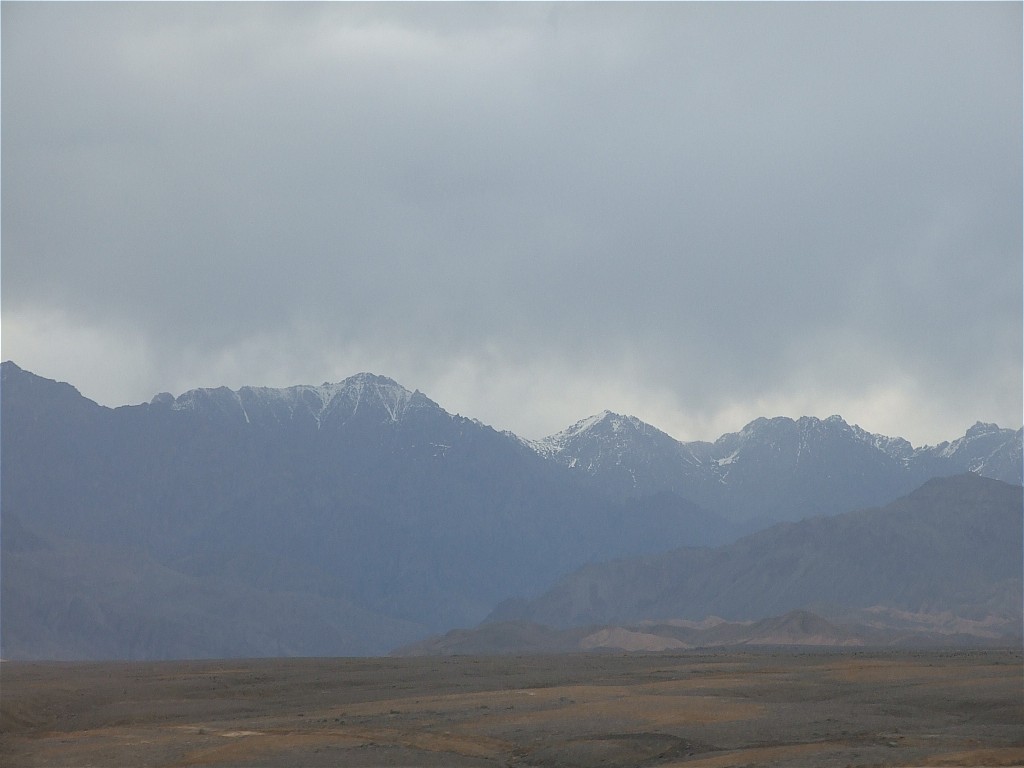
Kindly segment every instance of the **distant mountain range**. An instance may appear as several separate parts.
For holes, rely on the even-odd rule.
[[[607,494],[622,498],[670,490],[736,520],[755,520],[762,524],[780,520],[796,520],[812,515],[849,511],[891,500],[914,489],[931,477],[970,472],[1020,485],[1022,481],[1022,432],[978,422],[957,440],[916,449],[903,438],[873,434],[845,422],[841,417],[758,418],[736,433],[725,434],[714,442],[681,442],[638,419],[605,411],[540,441],[523,441],[538,453],[562,465]]]
[[[674,547],[719,545],[772,522],[887,503],[932,476],[972,472],[1020,484],[1021,433],[980,424],[952,443],[920,450],[899,439],[870,435],[838,419],[760,420],[713,443],[680,443],[640,421],[605,413],[540,442],[530,442],[445,411],[423,394],[367,373],[320,387],[205,389],[154,397],[151,403],[110,409],[82,397],[71,385],[40,378],[7,361],[0,368],[2,449],[0,654],[13,658],[145,658],[379,653],[436,632],[478,623],[506,598],[540,594],[558,579],[588,563],[661,552]]]
[[[776,525],[718,548],[684,548],[653,555],[588,565],[567,576],[541,597],[529,602],[513,601],[495,611],[492,620],[523,619],[558,627],[658,619],[701,619],[713,613],[727,619],[760,619],[799,609],[846,612],[880,605],[907,612],[947,612],[972,619],[995,614],[1016,621],[1021,614],[1021,581],[1024,562],[1021,487],[968,474],[931,480],[916,491],[884,507]]]
[[[952,620],[937,620],[933,614],[910,614],[892,622],[892,613],[880,610],[860,616],[852,615],[834,622],[810,611],[795,610],[782,615],[755,620],[729,621],[713,616],[698,622],[683,620],[645,621],[621,625],[591,625],[560,628],[523,621],[488,622],[474,629],[458,629],[396,649],[391,656],[516,655],[592,652],[653,652],[698,649],[750,647],[904,647],[908,648],[1013,647],[1020,645],[1020,633],[1009,631],[1005,622]]]
[[[722,645],[856,645],[994,643],[1019,645],[1022,632],[1024,537],[1022,488],[969,474],[935,479],[886,507],[780,524],[717,548],[685,548],[650,556],[587,565],[564,578],[536,600],[507,600],[476,630],[456,630],[400,650],[401,654],[518,653],[608,649],[661,650]]]
[[[459,629],[395,650],[393,656],[413,656],[539,654],[580,652],[651,652],[720,647],[751,646],[852,646],[898,644],[891,633],[881,632],[862,626],[854,628],[834,624],[811,612],[794,611],[782,616],[753,621],[731,622],[714,616],[699,622],[675,620],[661,622],[649,621],[626,625],[608,625],[559,628],[523,621],[488,622],[473,630]],[[905,636],[900,639],[921,641],[920,635]]]

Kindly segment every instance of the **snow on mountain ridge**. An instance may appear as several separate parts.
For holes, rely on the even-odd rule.
[[[637,418],[604,410],[540,440],[524,439],[508,431],[508,436],[542,457],[593,475],[612,465],[634,476],[678,475],[672,483],[709,474],[720,483],[732,482],[730,471],[751,461],[762,462],[764,449],[797,466],[817,454],[818,446],[835,441],[860,443],[908,467],[936,462],[957,465],[961,470],[1012,478],[1020,476],[1021,433],[979,421],[954,441],[916,448],[904,438],[871,433],[835,414],[823,419],[811,416],[794,419],[782,416],[754,419],[737,432],[724,434],[712,443],[703,441],[682,442]],[[444,411],[419,391],[411,392],[390,378],[362,372],[339,382],[276,388],[245,386],[235,392],[226,387],[193,389],[176,398],[164,392],[151,400],[155,406],[220,414],[221,418],[268,425],[300,420],[319,428],[328,423],[342,423],[369,408],[382,423],[399,423],[412,408],[428,406]]]
[[[720,475],[719,480],[726,483],[730,466],[744,461],[749,451],[766,448],[774,452],[793,453],[793,462],[800,464],[805,455],[813,454],[823,442],[837,440],[863,444],[906,466],[924,456],[951,457],[960,452],[977,452],[990,440],[994,451],[1012,431],[979,422],[960,439],[934,447],[916,448],[904,438],[872,433],[835,415],[822,419],[810,415],[795,419],[783,416],[754,419],[737,432],[723,434],[713,444],[701,441],[681,442],[634,417],[620,415],[607,410],[581,420],[564,430],[537,441],[520,440],[540,455],[594,473],[603,465],[644,462],[651,450],[662,450],[670,444],[677,459],[681,458],[680,471],[688,472],[703,467]],[[970,471],[977,471],[986,464],[984,458],[972,461]]]
[[[525,444],[538,453],[546,458],[551,458],[564,451],[573,440],[591,429],[611,412],[606,410],[598,414],[583,419],[559,432],[537,440],[523,440]]]
[[[835,414],[823,419],[812,416],[803,416],[795,420],[788,417],[781,416],[769,418],[760,417],[748,423],[738,432],[724,434],[715,441],[715,445],[721,448],[727,448],[731,458],[727,463],[734,461],[740,446],[767,439],[772,446],[779,430],[795,430],[800,439],[801,450],[806,449],[809,437],[818,434],[846,434],[859,441],[865,443],[894,458],[905,462],[916,452],[912,445],[902,437],[892,437],[867,431],[855,424],[851,425],[840,416]]]
[[[618,414],[608,410],[604,411],[581,420],[562,431],[536,441],[522,441],[541,455],[550,458],[562,453],[575,443],[592,436],[604,442],[611,442],[624,450],[636,434],[665,439],[677,443],[673,438],[636,417]]]
[[[154,397],[152,403],[169,405],[172,410],[186,410],[197,411],[211,407],[224,412],[236,412],[250,424],[257,413],[270,414],[274,420],[291,419],[300,414],[312,416],[319,428],[330,415],[339,412],[347,416],[355,415],[362,407],[380,406],[391,422],[399,422],[410,408],[426,405],[437,406],[419,391],[411,392],[389,378],[368,373],[360,373],[336,383],[326,382],[318,386],[298,385],[282,388],[244,386],[236,391],[225,388],[201,388],[190,390],[175,398],[165,393]]]
[[[1004,462],[1015,462],[1019,470],[1020,436],[1022,432],[999,427],[995,424],[978,421],[961,437],[949,442],[945,442],[933,447],[926,447],[915,451],[915,455],[929,456],[956,461],[961,456],[968,457],[967,469],[972,472],[982,473],[991,460],[1000,463],[1000,454]],[[1006,446],[1008,442],[1015,439],[1014,446],[1016,450],[1013,455],[1006,455]]]

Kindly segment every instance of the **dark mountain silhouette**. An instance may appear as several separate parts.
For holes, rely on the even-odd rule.
[[[490,621],[526,621],[558,628],[678,619],[698,620],[713,614],[731,620],[760,619],[799,609],[815,610],[829,616],[850,615],[873,608],[881,625],[886,610],[907,615],[943,614],[995,627],[1010,635],[1020,634],[1024,567],[1021,487],[968,474],[931,480],[911,494],[884,507],[778,525],[717,548],[685,548],[656,555],[588,565],[565,578],[546,593],[533,601],[510,601],[496,610]]]
[[[557,579],[590,562],[661,552],[672,547],[720,545],[771,510],[735,507],[743,499],[757,500],[759,484],[785,517],[784,499],[834,498],[827,511],[849,507],[863,487],[896,488],[881,459],[853,465],[824,438],[817,462],[824,475],[792,473],[769,490],[779,462],[768,461],[758,470],[750,452],[728,503],[708,497],[732,522],[681,493],[697,485],[660,483],[680,456],[677,442],[633,419],[622,422],[648,440],[646,453],[617,448],[620,461],[644,481],[625,493],[623,475],[596,471],[612,453],[597,451],[586,474],[561,451],[546,451],[468,418],[448,413],[426,396],[378,375],[361,374],[339,383],[286,388],[201,389],[114,409],[98,406],[72,388],[4,363],[0,369],[2,606],[2,653],[8,657],[87,658],[378,653],[430,633],[478,623],[503,599],[539,594]],[[953,459],[987,472],[1002,449],[1006,430],[980,429],[934,452],[935,467],[948,469]],[[730,466],[691,447],[704,466]],[[609,423],[602,439],[622,437],[624,427]]]
[[[176,398],[160,394],[149,404],[109,409],[85,399],[71,386],[43,379],[6,362],[2,368],[3,526],[16,532],[3,544],[3,653],[8,656],[133,657],[375,653],[429,632],[481,621],[501,598],[538,592],[567,571],[595,558],[658,551],[668,542],[702,542],[719,522],[688,501],[668,494],[626,502],[607,500],[515,440],[475,421],[447,413],[421,393],[408,391],[389,379],[363,373],[338,384],[284,389],[196,390]],[[315,614],[326,629],[313,633],[307,619]],[[262,632],[251,631],[265,620],[275,624]]]

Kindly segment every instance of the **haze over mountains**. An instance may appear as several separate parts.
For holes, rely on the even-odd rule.
[[[814,417],[757,419],[738,432],[724,435],[714,442],[680,442],[636,418],[605,412],[540,441],[528,443],[538,452],[567,467],[608,493],[621,498],[670,490],[735,519],[794,520],[814,514],[831,514],[881,503],[913,490],[931,477],[970,472],[1016,484],[1022,483],[1021,433],[979,422],[954,441],[916,448],[904,439],[869,433],[835,415],[823,420]]]
[[[931,480],[912,493],[884,507],[776,525],[719,548],[686,548],[649,556],[588,565],[565,578],[539,598],[529,602],[511,601],[493,613],[491,620],[523,619],[555,627],[677,619],[698,620],[713,614],[732,620],[762,619],[805,608],[845,614],[883,605],[893,611],[943,613],[977,621],[1000,616],[1005,630],[1020,632],[1023,528],[1021,487],[969,474]]]
[[[82,397],[72,386],[40,378],[8,362],[2,364],[2,654],[14,658],[145,658],[379,653],[437,632],[479,623],[504,599],[534,597],[585,564],[725,543],[773,523],[885,504],[935,477],[969,473],[1021,484],[1021,432],[978,423],[957,441],[916,449],[904,440],[869,434],[836,418],[760,419],[712,443],[680,443],[642,421],[605,412],[536,443],[444,411],[425,395],[383,377],[362,373],[340,383],[286,388],[199,389],[178,396],[159,394],[148,404],[108,409]],[[696,597],[675,618],[709,608]],[[578,618],[590,620],[592,607],[579,607]]]

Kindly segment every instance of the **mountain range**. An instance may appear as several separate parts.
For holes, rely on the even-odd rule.
[[[825,418],[758,418],[736,433],[725,434],[713,442],[681,442],[635,418],[605,411],[540,441],[526,441],[535,451],[562,465],[602,491],[620,499],[670,490],[736,520],[770,522],[848,511],[885,502],[911,491],[932,477],[970,472],[1016,484],[1022,483],[1022,433],[978,421],[960,438],[934,446],[914,448],[906,439],[870,433],[836,415]]]
[[[1012,618],[1020,615],[1022,543],[1022,488],[968,474],[931,480],[912,493],[883,507],[777,525],[717,548],[682,548],[648,556],[587,565],[564,578],[539,598],[528,602],[513,601],[493,613],[492,620],[523,619],[558,627],[660,619],[701,619],[711,614],[734,620],[765,618],[808,607],[830,613],[863,609],[883,604],[899,611],[947,612],[969,618],[997,615]]]
[[[68,384],[47,380],[5,361],[0,368],[2,602],[0,606],[0,652],[7,658],[141,658],[372,654],[484,619],[505,599],[539,596],[560,578],[589,563],[661,553],[674,547],[717,547],[770,523],[888,503],[933,476],[973,473],[1020,484],[1021,433],[980,423],[951,443],[917,450],[901,439],[869,434],[838,419],[761,419],[712,443],[682,443],[635,419],[605,412],[542,441],[531,442],[446,411],[426,396],[378,375],[360,374],[339,383],[281,388],[201,389],[114,409],[99,406]]]
[[[506,601],[479,628],[450,631],[398,650],[403,655],[467,653],[543,653],[599,649],[662,650],[723,645],[819,645],[984,644],[988,642],[1019,645],[1021,637],[1024,562],[1021,487],[967,474],[930,480],[919,489],[885,507],[780,524],[717,548],[683,548],[655,555],[590,564],[565,577],[537,599]]]

